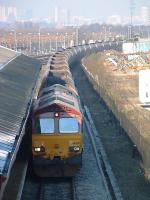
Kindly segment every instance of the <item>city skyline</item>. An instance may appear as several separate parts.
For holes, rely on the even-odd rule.
[[[74,16],[84,16],[88,18],[96,18],[104,22],[105,21],[107,20],[108,16],[115,15],[126,16],[130,16],[130,0],[123,2],[119,3],[121,2],[118,0],[113,0],[113,6],[112,4],[112,0],[105,0],[105,3],[101,0],[86,1],[84,0],[80,1],[80,0],[73,1],[65,0],[44,0],[45,3],[43,5],[43,1],[37,0],[21,0],[23,1],[17,0],[0,0],[0,5],[9,6],[15,6],[20,9],[24,9],[29,10],[32,14],[34,18],[45,18],[49,16],[54,16],[54,11],[55,7],[61,7],[64,9],[70,10],[71,15]],[[133,12],[136,16],[142,6],[146,6],[150,8],[150,1],[148,0],[132,0],[134,3],[134,10]]]
[[[51,7],[51,12],[45,13],[45,16],[41,17],[43,16],[37,15],[35,16],[33,11],[36,7],[34,3],[34,9],[32,7],[32,6],[26,8],[24,5],[24,7],[18,6],[20,5],[16,2],[19,0],[8,0],[4,2],[5,1],[0,0],[0,21],[4,21],[13,22],[21,20],[25,20],[40,21],[47,20],[47,22],[55,25],[59,27],[64,26],[72,25],[76,25],[79,26],[85,24],[100,23],[105,23],[115,25],[120,24],[124,25],[132,23],[131,22],[131,9],[128,10],[129,14],[127,15],[120,14],[116,13],[112,14],[110,12],[108,16],[106,16],[105,20],[102,20],[102,18],[97,18],[92,16],[90,17],[83,15],[77,15],[77,13],[76,12],[74,16],[70,9],[64,5],[61,5],[63,1],[64,2],[68,1],[66,0],[54,0],[55,2],[56,3],[53,2],[54,7]],[[137,1],[135,5],[135,0],[130,0],[130,4],[132,1],[132,5],[129,6],[133,6],[132,13],[132,21],[135,25],[138,24],[149,25],[150,23],[150,6],[145,6],[137,7]],[[31,0],[32,4],[35,0]],[[46,3],[47,0],[45,0]],[[24,0],[23,1],[25,4]],[[140,2],[139,0],[138,3]]]

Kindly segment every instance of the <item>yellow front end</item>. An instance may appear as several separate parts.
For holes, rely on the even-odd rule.
[[[64,161],[65,164],[66,160],[75,156],[80,156],[82,153],[83,145],[83,141],[82,134],[58,134],[48,135],[32,134],[32,150],[33,158],[41,157],[47,160],[52,160],[56,158],[60,158],[59,159]]]
[[[75,168],[74,172],[81,167],[82,163],[83,140],[82,127],[81,122],[78,118],[70,116],[65,113],[45,113],[37,116],[33,121],[32,145],[32,153],[34,170],[39,176],[43,176],[44,173],[46,174],[44,176],[49,176],[51,167],[60,168],[62,173],[68,174],[68,170]],[[45,173],[46,170],[49,172]],[[58,172],[55,173],[58,174]]]
[[[81,167],[82,165],[82,161],[83,141],[82,134],[74,134],[52,135],[45,135],[33,134],[32,137],[32,145],[33,165],[34,173],[39,176],[42,177],[70,177],[74,176]]]

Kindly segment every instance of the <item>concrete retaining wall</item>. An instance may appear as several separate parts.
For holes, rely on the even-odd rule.
[[[119,120],[120,124],[127,133],[133,142],[136,146],[141,155],[142,159],[141,163],[144,168],[146,176],[150,179],[150,111],[144,109],[139,105],[138,98],[138,73],[134,73],[133,75],[124,74],[121,72],[114,72],[106,66],[102,65],[105,63],[99,61],[91,63],[86,57],[82,62],[83,68],[89,79],[93,85],[95,89],[100,95],[109,107],[118,120]],[[99,59],[101,55],[97,54],[97,56]]]

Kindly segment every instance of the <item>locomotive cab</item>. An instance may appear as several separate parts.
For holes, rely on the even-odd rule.
[[[82,116],[77,105],[78,105],[77,99],[70,93],[63,95],[61,90],[61,98],[58,98],[58,89],[57,92],[53,90],[49,92],[54,94],[50,95],[51,94],[46,94],[44,98],[42,97],[37,103],[38,105],[33,114],[32,121],[32,150],[34,171],[35,171],[37,175],[42,176],[56,176],[55,173],[51,173],[51,168],[57,168],[57,175],[60,176],[62,175],[58,174],[58,170],[59,168],[63,176],[70,176],[74,175],[77,170],[81,168],[82,162],[83,141],[82,126]],[[67,99],[66,101],[65,96]],[[45,100],[48,99],[48,101]]]
[[[82,126],[81,122],[79,122],[77,118],[69,116],[64,113],[47,113],[39,115],[35,118],[33,134],[32,136],[33,142],[33,155],[36,157],[44,157],[45,159],[49,159],[54,161],[50,163],[55,163],[55,157],[56,159],[60,158],[60,162],[63,161],[63,163],[75,164],[80,165],[81,160],[75,158],[76,157],[81,154],[82,150]],[[72,162],[71,162],[71,158],[74,158]]]

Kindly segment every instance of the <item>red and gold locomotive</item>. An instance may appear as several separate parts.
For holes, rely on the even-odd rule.
[[[58,176],[73,176],[76,172],[81,167],[82,163],[83,142],[82,125],[83,121],[81,112],[79,107],[79,103],[78,94],[74,85],[74,82],[67,63],[67,57],[63,51],[54,55],[51,60],[50,69],[49,73],[47,77],[44,81],[42,85],[37,98],[34,105],[32,117],[32,146],[33,164],[34,172],[39,176],[45,177]]]

